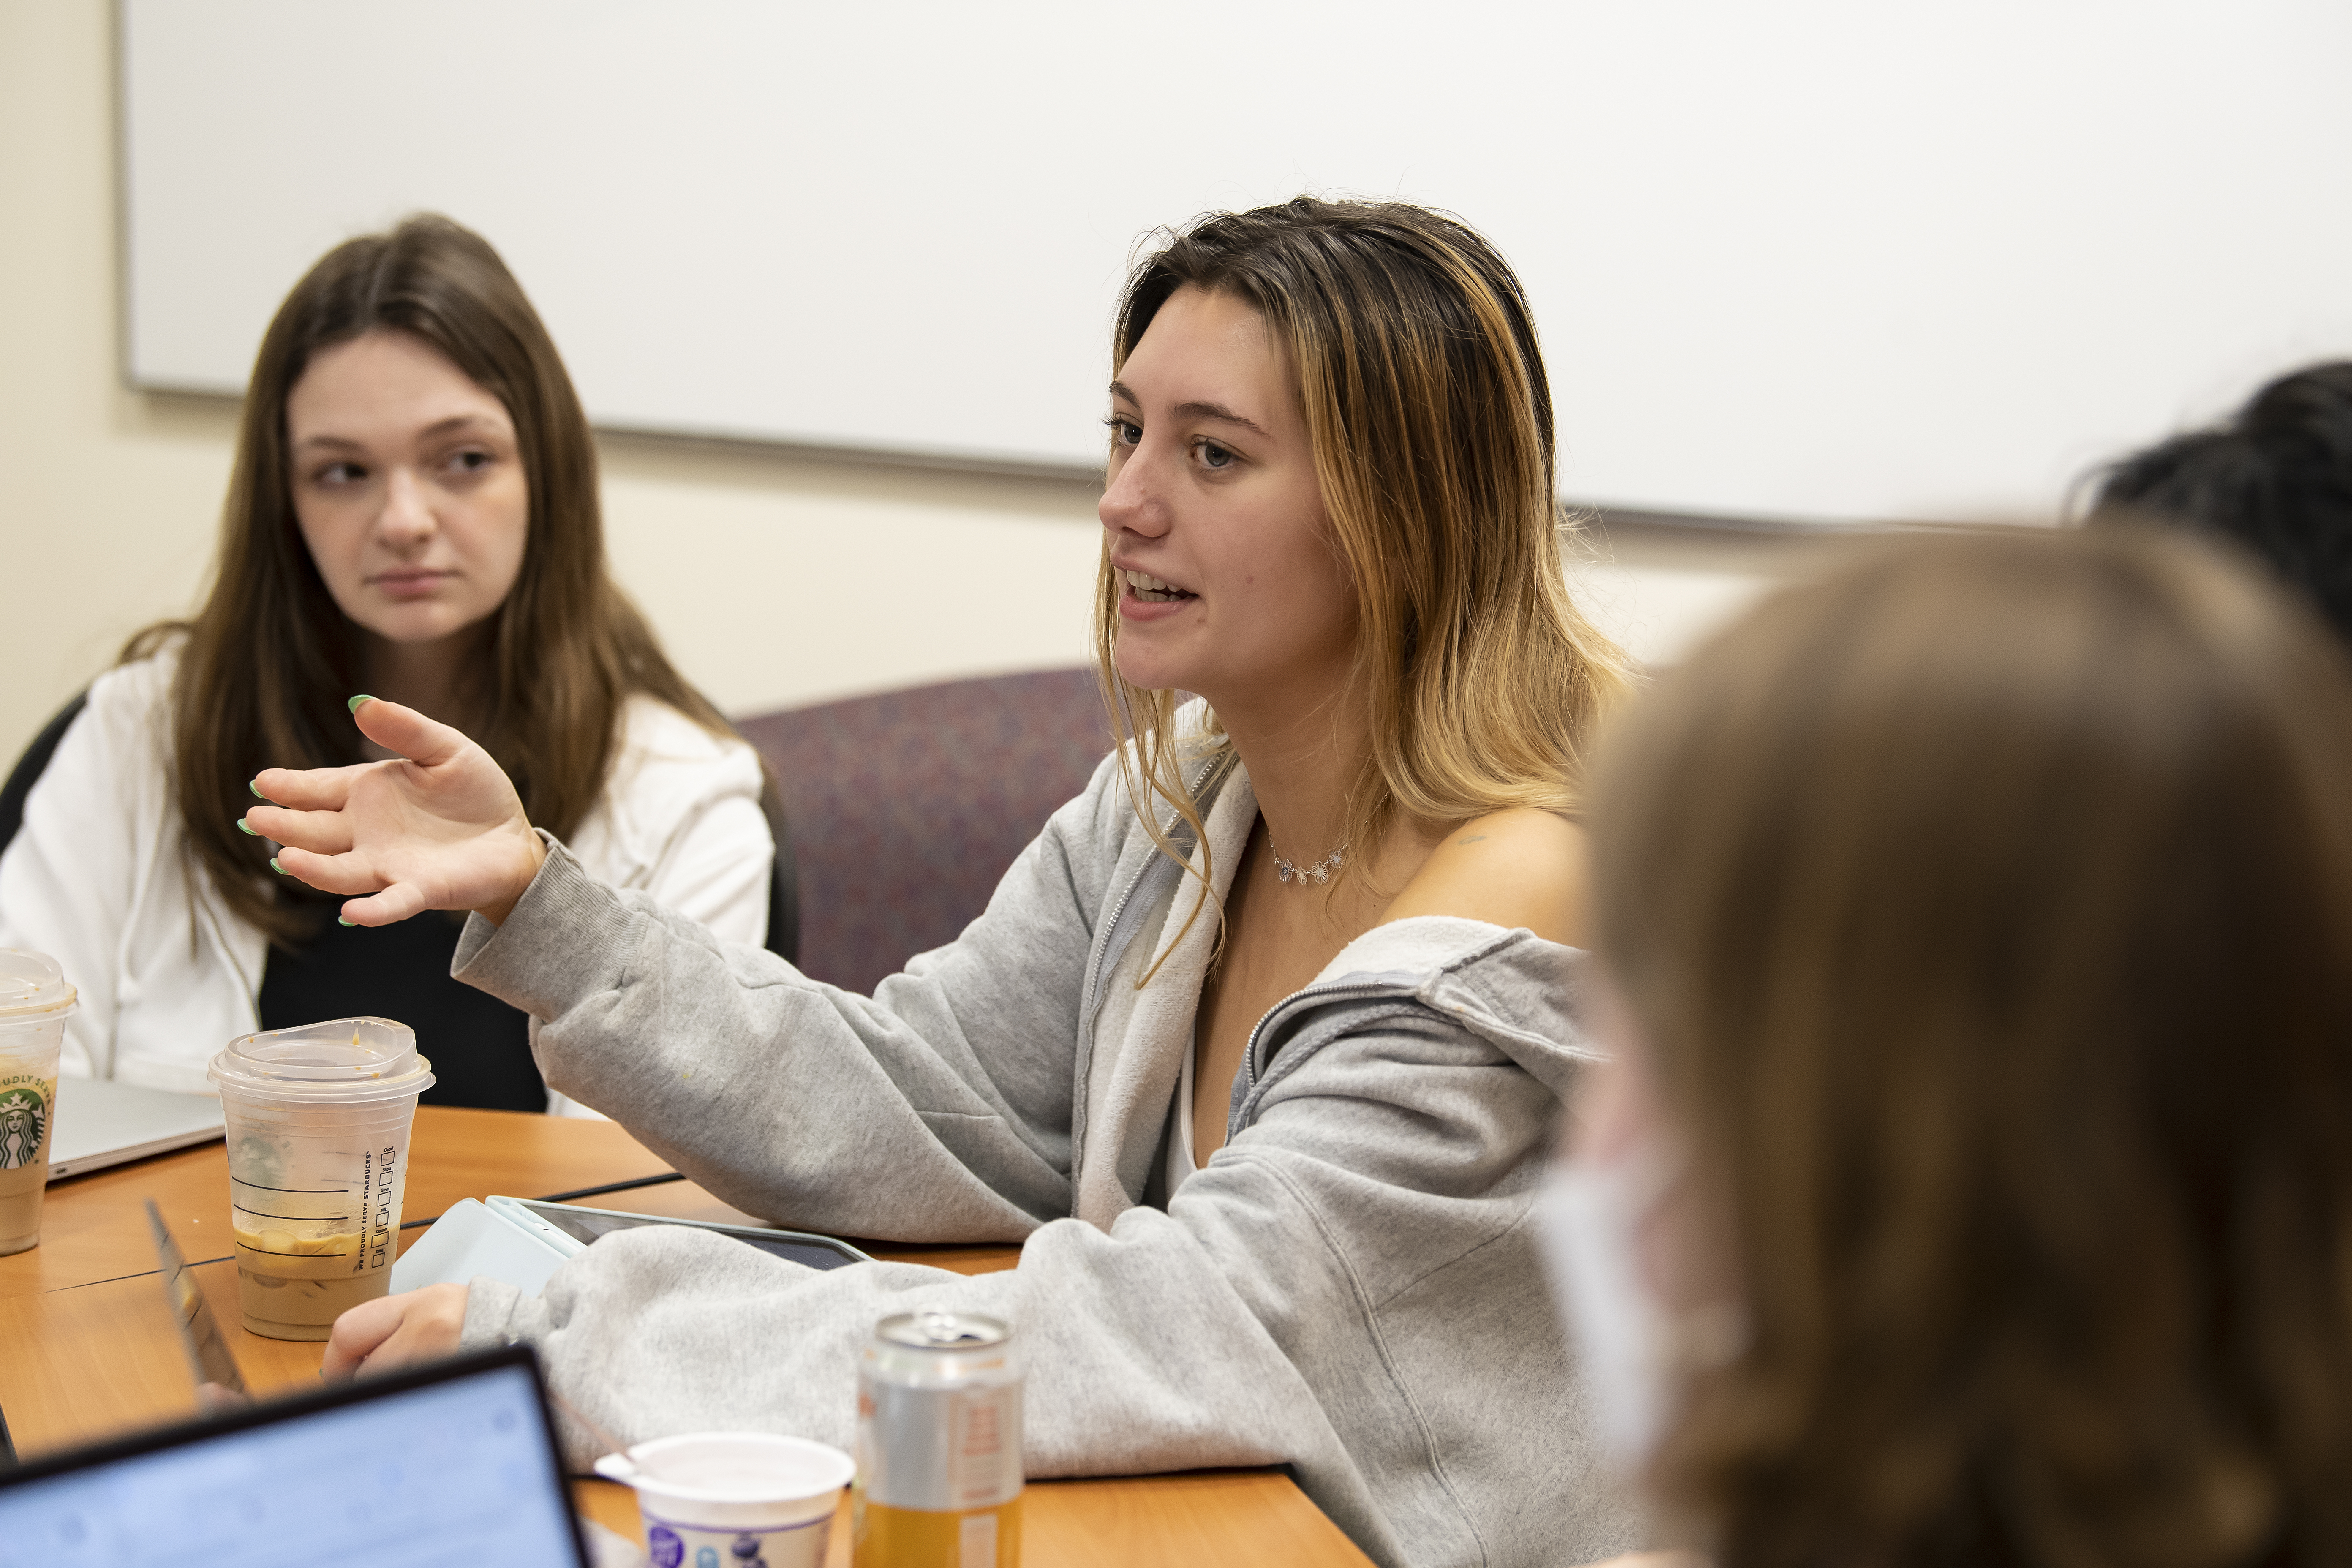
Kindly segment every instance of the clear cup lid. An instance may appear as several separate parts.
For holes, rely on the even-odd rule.
[[[435,1081],[428,1060],[416,1052],[414,1031],[406,1025],[381,1017],[358,1016],[238,1037],[211,1059],[207,1075],[223,1089],[274,1098],[327,1101],[371,1100],[419,1094]]]
[[[62,1016],[75,1009],[77,989],[64,978],[60,965],[46,954],[26,951],[0,949],[0,1021],[16,1022],[47,1015]]]

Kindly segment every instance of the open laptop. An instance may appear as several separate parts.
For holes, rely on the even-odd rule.
[[[50,1131],[49,1180],[54,1181],[222,1137],[224,1129],[221,1103],[215,1097],[167,1091],[101,1079],[60,1078],[55,1120]]]
[[[425,1564],[493,1563],[514,1568],[585,1568],[584,1545],[571,1509],[536,1358],[528,1346],[513,1346],[352,1383],[0,1470],[0,1563],[98,1568],[164,1560],[195,1568],[276,1568],[332,1562],[340,1568],[412,1568]]]

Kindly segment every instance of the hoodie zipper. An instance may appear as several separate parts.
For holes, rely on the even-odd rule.
[[[1276,1017],[1303,998],[1346,999],[1381,995],[1413,995],[1415,991],[1400,992],[1395,985],[1360,983],[1351,984],[1336,981],[1313,984],[1289,994],[1268,1009],[1254,1027],[1246,1044],[1242,1068],[1244,1089],[1240,1105],[1245,1108],[1258,1083],[1258,1048],[1265,1033]],[[1237,1135],[1240,1107],[1229,1112],[1227,1141]]]
[[[1091,1034],[1095,1016],[1098,1009],[1106,975],[1116,965],[1111,954],[1118,935],[1119,924],[1135,892],[1162,858],[1155,849],[1153,856],[1139,867],[1113,907],[1097,956],[1097,972],[1087,1000],[1087,1026]]]
[[[1154,845],[1151,855],[1139,868],[1114,905],[1104,930],[1094,982],[1087,1000],[1087,1026],[1090,1032],[1108,972],[1116,966],[1111,955],[1121,921],[1133,897],[1143,880],[1168,857]],[[1163,834],[1180,825],[1181,818],[1169,824]],[[1198,787],[1198,780],[1187,785],[1188,791]],[[1202,816],[1204,830],[1208,813],[1203,809]],[[1192,848],[1197,853],[1200,840],[1196,837]],[[1179,865],[1176,868],[1181,880],[1183,868]],[[1207,770],[1204,766],[1201,775],[1204,777]]]
[[[1156,847],[1130,879],[1111,908],[1096,955],[1095,974],[1086,1000],[1084,1017],[1086,1058],[1085,1070],[1079,1076],[1079,1093],[1074,1108],[1075,1131],[1073,1168],[1074,1172],[1087,1135],[1085,1082],[1091,1078],[1097,1020],[1105,986],[1118,962],[1114,955],[1121,924],[1141,883],[1165,862],[1172,866],[1181,881],[1183,871]],[[1205,828],[1206,812],[1202,815]],[[1198,838],[1192,847],[1198,851]]]

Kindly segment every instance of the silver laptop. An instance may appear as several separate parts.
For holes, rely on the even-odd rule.
[[[166,1091],[106,1080],[60,1078],[49,1152],[49,1180],[53,1181],[223,1137],[221,1102],[215,1097]]]

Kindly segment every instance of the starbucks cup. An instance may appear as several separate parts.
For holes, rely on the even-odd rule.
[[[609,1454],[596,1462],[598,1473],[634,1487],[646,1529],[650,1568],[715,1568],[762,1563],[766,1568],[819,1568],[824,1563],[832,1520],[856,1467],[849,1454],[806,1439],[756,1433],[711,1433],[669,1436],[635,1445],[629,1458]]]
[[[436,1081],[409,1026],[380,1017],[353,1017],[237,1037],[212,1059],[208,1070],[223,1101],[243,1324],[253,1333],[283,1340],[324,1342],[342,1310],[386,1294],[396,1251],[411,1126],[418,1095]]]
[[[55,960],[37,952],[0,949],[0,1256],[24,1251],[38,1245],[41,1209],[48,1171],[48,1147],[66,1018],[75,1010],[77,994]]]

